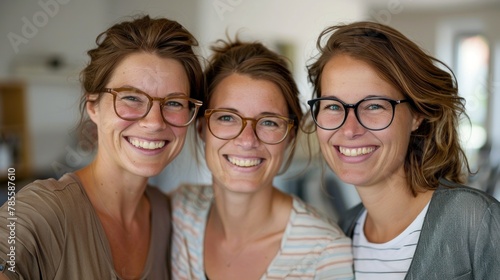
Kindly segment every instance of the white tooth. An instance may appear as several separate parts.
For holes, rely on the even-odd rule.
[[[260,164],[261,160],[259,159],[240,159],[229,157],[228,156],[229,161],[233,164],[239,166],[246,167],[255,166],[259,164]]]
[[[344,147],[340,147],[339,150],[341,153],[347,156],[357,156],[366,154],[370,153],[374,151],[374,148],[372,147],[366,147],[353,149],[349,149]]]
[[[146,141],[141,141],[137,139],[130,139],[129,141],[133,146],[146,149],[151,149],[149,150],[160,148],[164,146],[165,145],[165,141],[150,141],[152,142]]]

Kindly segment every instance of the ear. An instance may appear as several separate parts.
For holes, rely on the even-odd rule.
[[[86,109],[87,113],[92,121],[96,124],[97,124],[98,112],[99,114],[98,105],[98,101],[96,100],[89,99],[89,95],[87,95]]]
[[[207,126],[206,128],[206,119],[202,117],[201,117],[196,120],[196,130],[200,138],[205,142]]]
[[[423,121],[423,116],[419,114],[414,114],[413,118],[412,127],[411,131],[413,132],[417,130]]]

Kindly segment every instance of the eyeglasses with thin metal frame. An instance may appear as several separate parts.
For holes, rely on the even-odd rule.
[[[256,119],[243,117],[237,113],[230,110],[222,109],[206,109],[204,115],[208,125],[209,130],[214,137],[223,140],[229,140],[237,138],[243,131],[249,121],[251,121],[253,130],[256,136],[261,142],[272,145],[282,142],[287,136],[290,130],[294,127],[295,123],[293,119],[278,115],[270,115],[262,116]]]
[[[349,113],[349,109],[353,109],[358,122],[366,129],[374,131],[379,131],[385,129],[391,125],[394,118],[395,106],[410,101],[406,99],[400,100],[395,100],[383,97],[368,97],[361,100],[354,104],[348,104],[335,97],[322,97],[307,101],[314,121],[317,126],[325,130],[334,130],[340,128],[345,122]]]
[[[138,89],[134,88],[123,87],[121,88],[104,88],[102,92],[110,93],[113,97],[113,104],[116,115],[122,119],[128,121],[136,121],[145,117],[151,109],[154,101],[158,101],[161,109],[163,120],[170,125],[177,127],[183,127],[187,126],[195,119],[197,112],[202,105],[202,102],[198,100],[190,98],[184,95],[169,96],[164,98],[152,97],[146,93]]]

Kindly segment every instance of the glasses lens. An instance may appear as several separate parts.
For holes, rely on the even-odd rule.
[[[188,99],[183,97],[177,97],[175,98],[170,98],[165,101],[162,106],[162,111],[164,119],[169,123],[173,125],[180,126],[184,126],[190,123],[194,117],[196,111],[196,107],[194,103]]]
[[[378,99],[374,99],[370,100],[365,100],[359,103],[357,110],[357,116],[360,123],[367,128],[373,130],[378,130],[383,129],[390,125],[393,117],[394,109],[393,105],[388,100]]]
[[[288,121],[284,119],[277,117],[270,116],[268,117],[264,117],[257,120],[256,127],[256,134],[260,140],[266,143],[272,144],[277,143],[283,140],[286,136],[288,132]]]
[[[214,136],[221,139],[228,140],[238,137],[243,130],[244,123],[242,117],[241,117],[235,113],[224,111],[213,111],[208,121],[209,129]],[[255,122],[255,132],[259,140],[268,144],[275,144],[280,142],[287,136],[289,129],[288,120],[273,116],[267,116],[254,120],[250,120]]]
[[[326,100],[318,100],[312,105],[312,109],[313,117],[317,125],[321,128],[331,130],[336,129],[342,125],[344,121],[345,117],[345,111],[344,107],[340,101],[334,100],[324,99]]]
[[[149,109],[152,105],[150,100],[146,94],[135,91],[116,91],[115,104],[116,113],[121,118],[127,120],[138,120],[142,118],[147,114]],[[186,126],[192,121],[196,112],[196,107],[195,103],[189,100],[188,97],[174,97],[165,99],[161,105],[163,118],[168,123],[175,126]]]
[[[129,91],[120,91],[116,92],[115,103],[115,110],[118,116],[123,119],[128,120],[136,120],[141,118],[148,112],[149,101],[148,97],[144,94],[139,92]]]
[[[223,111],[215,111],[210,115],[209,122],[209,128],[212,134],[216,137],[221,139],[228,140],[232,139],[238,136],[242,130],[242,126],[243,122],[241,117],[234,113]]]

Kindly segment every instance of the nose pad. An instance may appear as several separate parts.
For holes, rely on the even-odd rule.
[[[356,135],[363,134],[366,130],[361,124],[358,119],[354,111],[354,109],[350,108],[347,114],[347,117],[344,123],[341,128],[344,132],[344,133],[350,137],[354,137]]]
[[[163,128],[167,125],[163,117],[161,106],[158,103],[157,107],[153,102],[152,106],[147,114],[140,120],[139,121],[143,127],[157,128],[158,129]]]
[[[253,123],[247,122],[245,126],[239,135],[234,139],[236,144],[239,145],[245,146],[249,146],[251,147],[257,145],[260,141],[257,136],[256,132],[252,124]]]

